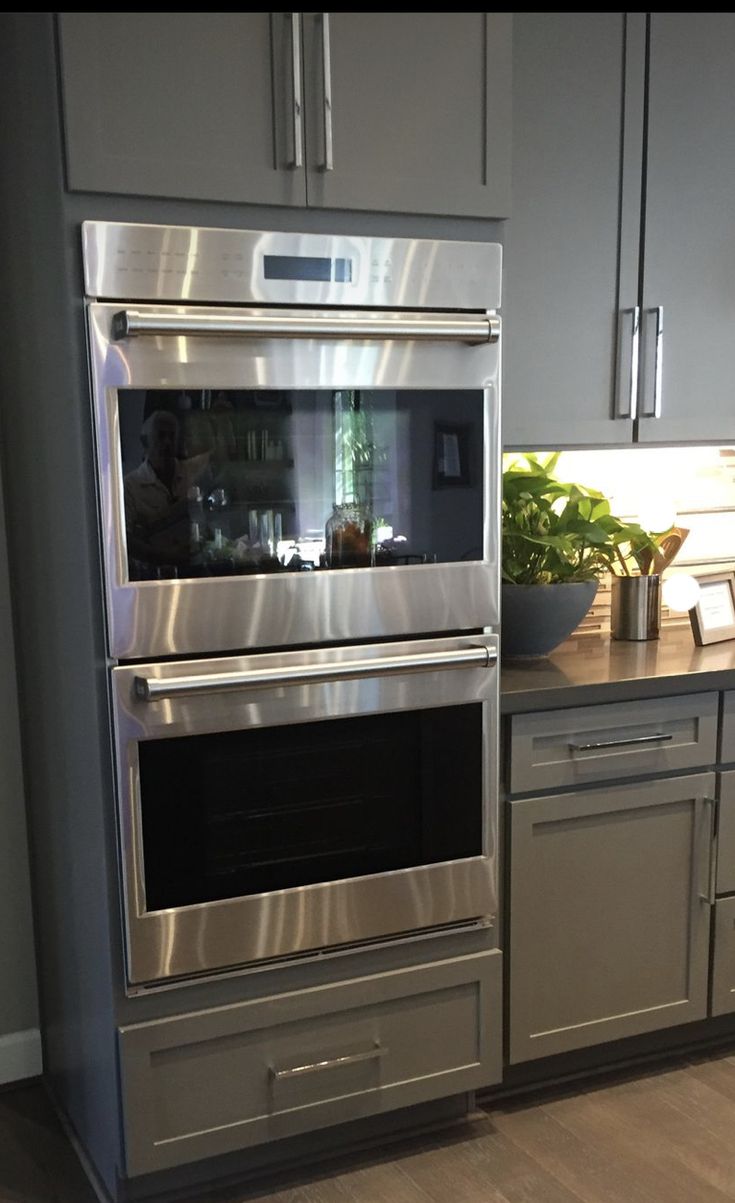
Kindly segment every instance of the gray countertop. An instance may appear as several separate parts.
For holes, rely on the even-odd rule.
[[[504,661],[501,665],[501,712],[506,714],[672,694],[735,688],[735,640],[695,647],[690,627],[664,629],[659,640],[640,642],[615,641],[606,636],[584,635],[568,641],[547,658],[531,661]]]

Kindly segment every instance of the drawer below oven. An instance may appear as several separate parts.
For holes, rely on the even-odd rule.
[[[501,953],[496,950],[121,1028],[119,1038],[128,1175],[134,1176],[370,1115],[467,1091],[496,1082],[501,1076]]]

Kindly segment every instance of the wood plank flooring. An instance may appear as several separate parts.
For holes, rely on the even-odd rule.
[[[212,1191],[186,1199],[186,1203],[526,1203],[724,1203],[735,1198],[735,1048],[701,1054],[654,1068],[637,1069],[513,1099],[489,1101],[465,1121],[446,1129],[269,1178],[256,1184]],[[0,1093],[0,1203],[95,1203],[95,1198],[40,1086],[31,1085]]]

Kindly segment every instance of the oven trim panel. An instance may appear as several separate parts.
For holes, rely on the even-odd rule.
[[[499,344],[357,338],[282,338],[162,334],[118,340],[113,335],[113,320],[121,305],[96,303],[88,306],[89,336],[110,656],[122,660],[333,642],[493,627],[499,622]],[[128,582],[117,391],[124,388],[371,389],[476,390],[484,396],[483,434],[484,514],[482,559],[450,563],[182,580]],[[193,307],[137,306],[139,314],[197,316]]]
[[[142,985],[222,971],[290,957],[480,920],[491,924],[497,909],[497,855],[498,637],[488,635],[219,659],[119,667],[111,671],[117,756],[118,806],[128,977],[129,985]],[[208,732],[280,725],[474,703],[482,706],[483,855],[367,876],[158,911],[146,911],[137,744],[142,740],[180,737]],[[145,700],[138,683],[142,678],[164,681],[303,666],[342,666],[372,658],[384,661],[386,654],[406,660],[406,671],[295,684],[229,688]],[[474,653],[485,648],[486,661],[439,668],[411,668],[432,653]]]

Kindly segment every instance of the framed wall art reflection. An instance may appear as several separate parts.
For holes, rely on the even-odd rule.
[[[434,489],[458,487],[466,487],[470,486],[469,455],[469,426],[435,421],[434,426],[434,446],[433,485]]]

